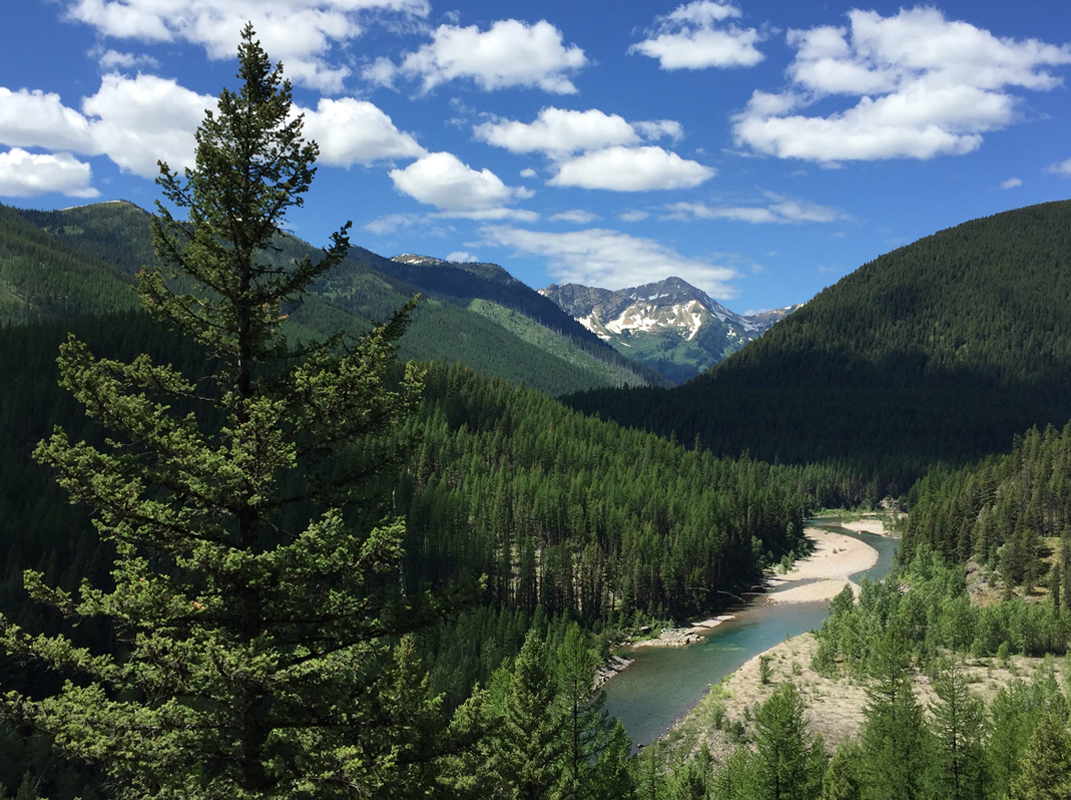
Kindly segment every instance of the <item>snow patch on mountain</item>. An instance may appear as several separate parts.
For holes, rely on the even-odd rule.
[[[777,321],[800,306],[744,316],[735,313],[715,301],[704,292],[679,278],[670,278],[657,283],[616,291],[571,284],[547,287],[539,292],[555,302],[583,326],[617,349],[629,348],[631,355],[675,380],[685,380],[710,367],[761,334]]]

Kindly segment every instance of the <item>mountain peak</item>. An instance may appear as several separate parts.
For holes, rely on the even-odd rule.
[[[707,369],[758,336],[797,306],[750,316],[743,316],[729,310],[680,277],[673,276],[660,281],[615,291],[576,284],[553,285],[539,291],[588,329],[619,351],[654,368],[673,381],[682,382]]]
[[[442,259],[429,256],[408,253],[404,253],[392,257],[390,260],[398,263],[416,266],[431,266],[446,265],[450,263]]]

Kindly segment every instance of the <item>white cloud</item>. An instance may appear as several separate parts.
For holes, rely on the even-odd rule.
[[[455,219],[459,218],[483,221],[513,220],[526,223],[534,223],[540,219],[540,214],[532,210],[501,207],[486,209],[473,209],[469,210],[463,209],[436,212],[428,215],[428,219]]]
[[[1017,187],[1023,185],[1023,181],[1018,178],[1010,178],[1001,183],[1001,189],[1009,189]]]
[[[97,58],[102,71],[109,72],[120,70],[130,70],[136,68],[155,68],[159,65],[157,60],[147,55],[141,54],[122,53],[110,49],[103,52],[95,51],[90,54]]]
[[[636,222],[645,220],[651,215],[647,212],[642,210],[629,210],[619,214],[618,218],[623,221],[628,222]]]
[[[701,26],[710,26],[725,19],[739,17],[743,14],[738,8],[726,3],[711,2],[707,0],[697,0],[689,4],[678,6],[674,11],[658,19],[664,24],[675,24],[682,25],[690,23],[697,24]]]
[[[668,214],[662,219],[692,220],[697,219],[723,219],[755,223],[831,222],[848,218],[846,214],[835,209],[810,202],[797,200],[769,192],[765,194],[772,202],[765,206],[708,206],[703,203],[678,202],[667,206]]]
[[[174,171],[194,164],[196,142],[193,134],[204,119],[206,109],[216,109],[216,98],[183,88],[173,80],[142,74],[132,78],[116,73],[104,74],[98,92],[82,100],[81,111],[64,106],[59,96],[38,91],[0,89],[0,144],[15,147],[38,147],[90,156],[105,155],[125,171],[149,178],[159,175],[157,160],[163,160]],[[294,108],[305,115],[305,136],[317,140],[321,148],[321,163],[341,166],[400,158],[417,158],[427,153],[410,134],[399,131],[387,115],[371,103],[350,98],[322,99],[314,110]]]
[[[428,153],[411,134],[399,131],[389,116],[372,103],[352,98],[329,99],[325,98],[320,100],[315,110],[296,109],[305,115],[305,135],[317,142],[320,148],[320,162],[329,165],[349,167],[353,164],[401,158],[420,158]]]
[[[473,130],[477,139],[516,153],[542,152],[552,158],[561,159],[573,153],[615,146],[638,145],[643,140],[657,140],[665,136],[677,141],[683,137],[683,130],[679,122],[672,120],[659,120],[630,123],[617,114],[608,114],[598,109],[579,111],[549,107],[541,110],[536,120],[529,124],[511,120],[499,120],[476,125]]]
[[[558,174],[549,181],[550,185],[621,191],[639,191],[692,188],[714,176],[716,170],[693,161],[683,159],[678,155],[655,146],[633,148],[617,146],[584,154],[561,164]]]
[[[116,73],[104,75],[97,94],[83,99],[81,112],[63,105],[58,95],[24,90],[16,92],[0,87],[0,144],[74,152],[84,155],[106,155],[124,170],[146,177],[158,175],[157,159],[164,160],[175,170],[192,164],[195,145],[194,130],[204,117],[205,108],[215,108],[215,98],[199,95],[178,85],[175,81],[146,75],[129,78]]]
[[[100,193],[90,186],[91,174],[90,165],[79,161],[68,153],[50,154],[34,154],[17,147],[0,154],[0,196],[28,197],[54,192],[81,198],[95,198]]]
[[[145,177],[153,177],[159,174],[157,161],[162,160],[174,171],[194,164],[195,145],[194,132],[204,118],[206,109],[216,109],[216,98],[198,94],[177,84],[174,80],[145,75],[129,78],[114,73],[103,76],[99,92],[83,101],[82,109],[89,119],[94,145],[124,170]]]
[[[397,69],[390,59],[383,57],[379,57],[361,71],[361,77],[373,85],[383,86],[389,88],[394,88],[395,80],[397,73]]]
[[[549,271],[558,283],[572,283],[616,289],[640,285],[673,276],[678,276],[716,297],[727,299],[735,296],[735,289],[726,283],[740,276],[735,270],[699,259],[688,258],[658,242],[606,229],[597,229],[560,233],[540,232],[504,226],[486,226],[481,230],[487,245],[513,248],[519,253],[547,258]]]
[[[549,219],[552,221],[559,221],[570,222],[580,224],[587,224],[597,219],[597,215],[591,212],[580,209],[575,209],[552,215]]]
[[[511,120],[498,120],[474,126],[475,138],[517,153],[542,152],[556,163],[557,172],[548,185],[628,191],[693,187],[715,175],[714,170],[656,146],[640,146],[644,140],[656,140],[665,136],[678,140],[684,135],[680,123],[673,120],[659,120],[630,123],[620,116],[593,109],[578,111],[549,107],[542,110],[535,121],[527,123]]]
[[[479,259],[471,253],[464,251],[456,251],[448,254],[444,260],[457,263],[465,263],[478,262]]]
[[[633,123],[634,128],[638,130],[645,139],[656,141],[666,135],[675,142],[680,141],[684,135],[682,126],[678,121],[665,119],[666,120],[642,121]]]
[[[1049,166],[1046,170],[1046,172],[1066,176],[1071,176],[1071,158],[1066,161],[1056,163]]]
[[[765,57],[754,45],[767,37],[753,28],[742,29],[734,24],[718,28],[717,23],[742,16],[741,10],[731,5],[703,0],[698,0],[687,5],[682,5],[670,14],[656,19],[658,26],[649,38],[629,48],[629,53],[637,52],[659,60],[661,70],[742,67],[750,67],[762,61]]]
[[[527,123],[510,120],[484,123],[474,127],[474,133],[478,139],[516,153],[542,152],[557,157],[563,157],[571,153],[616,145],[638,144],[641,138],[632,124],[617,114],[609,115],[597,109],[577,111],[549,107],[542,110],[535,122]]]
[[[537,173],[534,169],[530,168],[525,168],[519,172],[520,177],[529,179],[537,177]]]
[[[387,235],[395,233],[400,228],[409,228],[419,223],[424,219],[424,215],[412,214],[389,214],[364,224],[363,229],[377,235]]]
[[[297,82],[327,92],[340,92],[345,78],[351,73],[348,66],[331,63],[331,49],[360,35],[363,22],[385,13],[399,14],[409,18],[425,18],[431,9],[427,0],[74,0],[68,3],[68,17],[94,26],[103,36],[147,42],[169,42],[183,40],[203,47],[211,59],[228,59],[234,56],[240,32],[247,21],[252,21],[258,36],[270,56],[285,63],[288,76]]]
[[[76,110],[64,106],[58,94],[22,89],[15,92],[0,86],[0,143],[8,146],[37,147],[59,150],[70,150],[89,155],[100,152],[92,143],[92,136],[88,120]]]
[[[454,79],[472,79],[481,88],[487,91],[516,86],[537,87],[551,93],[570,94],[578,91],[567,76],[576,72],[589,63],[583,50],[576,46],[565,47],[559,30],[545,20],[531,25],[514,19],[496,21],[488,31],[480,32],[477,26],[463,27],[443,24],[432,33],[433,41],[406,55],[399,69],[404,74],[422,80],[424,92]]]
[[[849,11],[850,29],[824,26],[805,31],[790,31],[787,43],[797,48],[796,59],[789,68],[790,86],[778,94],[756,91],[744,110],[733,118],[736,143],[764,154],[831,164],[839,161],[902,158],[928,159],[940,155],[969,153],[982,145],[982,134],[1014,123],[1019,99],[1007,90],[1012,87],[1047,91],[1063,82],[1045,69],[1071,62],[1071,46],[1058,47],[1035,40],[1000,39],[967,23],[947,20],[933,7],[919,7],[885,18],[872,11]],[[798,112],[817,102],[835,96],[859,98],[853,106],[821,116],[808,116]]]
[[[426,204],[433,205],[442,212],[473,218],[503,218],[516,213],[503,207],[508,203],[531,196],[527,189],[507,187],[490,169],[474,170],[449,152],[437,152],[425,155],[404,169],[392,169],[389,174],[398,190]]]

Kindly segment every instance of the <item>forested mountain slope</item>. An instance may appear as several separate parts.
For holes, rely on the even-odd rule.
[[[451,262],[431,257],[411,254],[403,254],[390,259],[386,264],[376,267],[379,271],[429,292],[459,299],[482,299],[491,300],[505,307],[520,311],[549,328],[597,346],[601,345],[599,338],[580,325],[548,298],[514,278],[503,268],[495,264],[476,262]]]
[[[405,472],[392,484],[397,512],[408,517],[404,577],[409,592],[450,584],[462,576],[487,575],[486,591],[478,601],[491,614],[514,613],[526,620],[537,608],[597,625],[631,621],[637,613],[661,617],[720,608],[759,578],[762,566],[801,546],[802,519],[814,502],[816,487],[824,486],[822,472],[773,467],[746,459],[738,463],[581,415],[540,393],[485,378],[462,366],[433,365],[428,373],[423,405],[405,433],[420,441]],[[24,568],[41,569],[49,579],[73,590],[84,577],[106,582],[111,554],[99,545],[84,508],[69,505],[49,471],[29,460],[31,449],[59,423],[75,439],[100,444],[103,433],[57,383],[56,350],[70,328],[101,357],[127,358],[144,351],[195,376],[211,366],[197,350],[151,322],[145,314],[130,312],[123,315],[0,328],[0,366],[5,377],[0,394],[0,609],[20,625],[54,631],[56,622],[28,599],[21,583]],[[501,655],[489,662],[444,663],[436,672],[449,674],[442,688],[460,697],[499,664]],[[0,662],[6,685],[21,684],[19,665]],[[80,635],[105,635],[90,625]]]
[[[1015,432],[1050,423],[1062,426],[1071,416],[1071,202],[1066,200],[1007,212],[945,230],[876,259],[822,292],[759,339],[694,381],[671,391],[596,391],[570,399],[574,407],[691,442],[696,438],[719,453],[737,454],[746,450],[764,460],[794,462],[833,460],[902,492],[927,464],[940,460],[961,463],[1001,449]]]
[[[0,322],[25,322],[43,319],[70,319],[83,314],[101,313],[136,306],[137,302],[130,290],[131,280],[127,274],[93,255],[59,243],[50,235],[27,221],[14,209],[0,205]]]
[[[86,313],[101,313],[138,306],[128,286],[141,266],[155,263],[147,212],[130,203],[118,200],[55,211],[31,211],[0,207],[0,320],[67,319]],[[402,358],[461,362],[487,375],[499,376],[553,395],[601,386],[658,384],[660,377],[609,350],[548,329],[532,330],[539,322],[506,325],[486,308],[468,309],[458,298],[433,292],[421,305],[402,344]],[[383,320],[415,293],[427,291],[383,272],[399,265],[362,248],[352,247],[348,258],[292,310],[290,323],[297,335],[322,334],[342,329],[357,333],[368,330],[374,320]],[[282,266],[307,256],[317,259],[319,250],[294,237],[282,237],[273,256]],[[549,307],[553,305],[497,268],[508,280]],[[511,295],[524,294],[514,286]]]
[[[952,562],[963,563],[972,558],[994,574],[989,583],[1010,597],[1014,593],[1032,594],[1043,588],[1052,594],[1058,606],[1071,607],[1071,422],[1062,431],[1050,426],[1041,432],[1036,428],[1013,438],[1010,451],[956,471],[934,468],[910,490],[911,510],[903,541],[903,553],[906,558],[924,546],[938,551]]]
[[[642,385],[668,386],[672,383],[639,359],[633,360],[620,354],[564,311],[553,301],[514,278],[500,266],[488,263],[451,262],[427,256],[403,254],[383,263],[378,261],[372,265],[376,270],[417,288],[422,292],[451,301],[485,314],[489,303],[531,320],[528,330],[537,326],[555,334],[560,340],[554,349],[568,349],[574,360],[596,360],[621,377],[612,383],[635,386]],[[528,342],[542,335],[534,331],[521,334]],[[498,318],[500,314],[491,311],[491,316]]]

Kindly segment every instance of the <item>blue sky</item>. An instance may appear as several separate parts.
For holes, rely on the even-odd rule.
[[[1071,17],[1066,0],[951,0],[939,4],[731,2],[470,2],[452,6],[433,0],[21,0],[7,4],[0,57],[0,203],[47,209],[119,198],[152,208],[157,158],[179,168],[192,160],[194,130],[222,86],[236,87],[234,50],[243,21],[252,20],[269,55],[283,61],[311,137],[321,144],[320,169],[305,206],[287,220],[292,232],[317,245],[348,218],[355,223],[351,241],[387,256],[405,252],[497,262],[534,288],[567,281],[615,289],[678,275],[740,312],[801,302],[879,254],[970,218],[1071,196]]]

